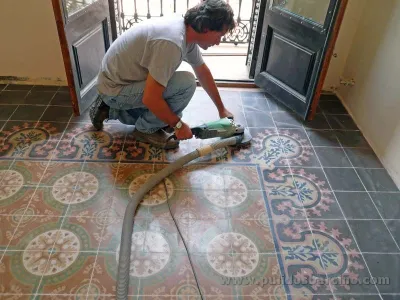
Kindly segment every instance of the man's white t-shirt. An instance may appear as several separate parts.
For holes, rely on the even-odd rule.
[[[147,80],[148,72],[159,83],[165,87],[182,62],[185,61],[194,67],[204,63],[198,44],[186,44],[186,30],[183,17],[175,17],[164,17],[157,20],[147,20],[134,26],[125,32],[118,38],[111,45],[103,59],[98,78],[98,89],[101,93],[112,96],[117,95],[123,86],[131,84],[135,82]]]

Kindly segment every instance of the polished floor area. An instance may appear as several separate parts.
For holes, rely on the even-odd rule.
[[[172,174],[146,196],[136,215],[131,255],[129,299],[200,299],[196,277],[204,299],[334,299],[351,300],[400,299],[400,192],[339,100],[333,95],[323,95],[315,121],[302,122],[264,94],[256,90],[223,89],[221,95],[228,108],[234,113],[236,121],[249,128],[254,140],[250,147],[222,149],[198,159]],[[181,156],[211,141],[193,139],[182,143],[178,150],[163,151],[135,141],[131,134],[133,128],[114,121],[106,123],[104,131],[94,131],[87,114],[76,118],[72,115],[69,96],[65,88],[32,86],[0,85],[0,299],[115,299],[116,274],[122,223],[126,205],[136,191],[153,174]],[[184,120],[193,125],[218,119],[218,114],[206,93],[199,88],[184,115]],[[182,240],[170,214],[171,210],[183,236]]]

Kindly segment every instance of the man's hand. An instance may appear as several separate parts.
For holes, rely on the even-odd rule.
[[[230,118],[234,119],[234,118],[233,114],[224,107],[223,109],[219,111],[219,114],[220,118]]]
[[[182,126],[180,129],[176,129],[175,132],[175,136],[176,136],[178,140],[182,140],[191,139],[193,136],[192,132],[190,128],[187,124],[182,121]]]

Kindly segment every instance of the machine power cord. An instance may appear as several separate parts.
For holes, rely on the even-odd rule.
[[[196,283],[201,299],[202,300],[204,300],[200,287],[198,279],[196,275],[196,272],[193,264],[191,258],[188,248],[182,234],[176,221],[173,215],[169,202],[168,190],[164,179],[163,181],[165,190],[167,197],[167,204],[172,218],[174,222],[180,236],[184,245],[189,261],[191,268],[193,272]]]
[[[128,300],[128,295],[130,272],[130,260],[134,219],[138,205],[149,191],[172,173],[184,165],[197,158],[208,154],[218,149],[230,146],[241,145],[245,135],[238,135],[216,141],[215,143],[197,149],[181,157],[174,162],[170,164],[159,172],[153,175],[145,184],[141,186],[133,196],[131,201],[129,202],[125,212],[122,228],[120,249],[117,274],[116,299],[119,300]],[[200,295],[202,296],[200,287],[199,287],[196,275],[195,276]],[[193,272],[195,274],[191,260],[188,252],[189,259],[192,266]],[[185,242],[184,241],[185,248],[187,249]],[[177,223],[173,217],[175,224]]]

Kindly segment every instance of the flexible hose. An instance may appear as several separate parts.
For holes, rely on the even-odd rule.
[[[192,152],[181,157],[153,176],[142,186],[138,190],[134,195],[132,199],[129,203],[125,211],[122,229],[118,269],[117,274],[117,286],[116,288],[117,300],[126,300],[128,297],[130,265],[130,261],[132,238],[134,223],[134,215],[139,204],[144,197],[148,192],[165,178],[175,171],[196,158],[206,155],[220,148],[240,144],[243,138],[243,135],[239,135],[228,138],[219,140],[216,142],[206,146],[197,149]],[[202,292],[199,290],[200,296]]]

